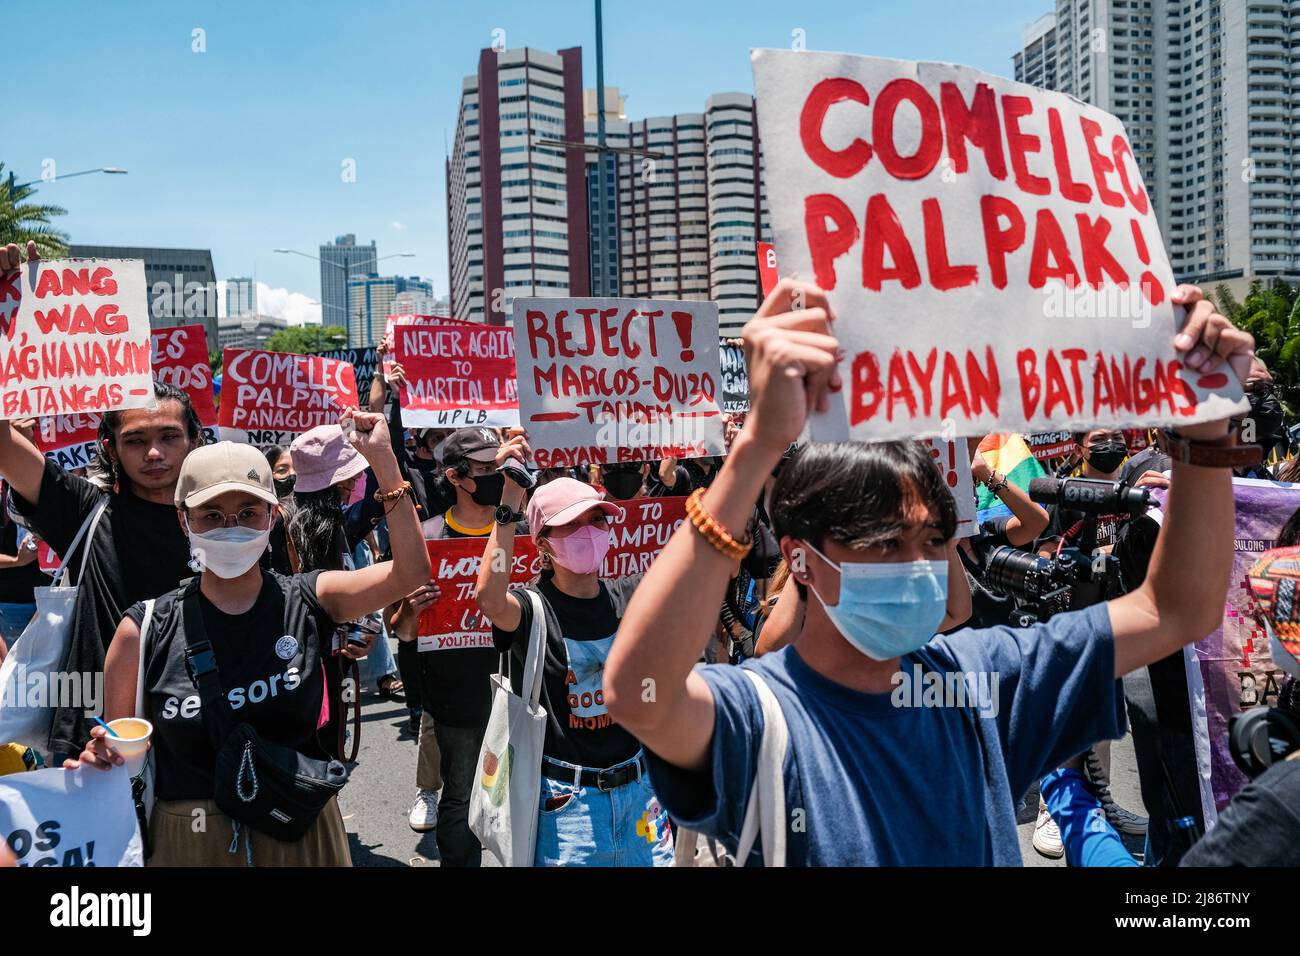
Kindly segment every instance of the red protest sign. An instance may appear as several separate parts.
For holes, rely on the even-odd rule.
[[[189,325],[153,330],[150,337],[152,375],[155,380],[176,386],[187,394],[204,428],[216,428],[217,419],[205,332],[203,325]],[[87,466],[93,453],[102,415],[94,411],[81,414],[41,417],[36,430],[36,445],[43,453],[55,456],[63,469]]]
[[[426,541],[432,567],[431,578],[440,588],[440,597],[421,615],[418,625],[418,650],[431,651],[492,647],[491,624],[480,617],[475,601],[477,577],[487,541],[486,537]],[[523,583],[533,579],[542,570],[539,555],[531,537],[517,536],[510,578],[512,583]]]
[[[964,67],[831,54],[759,50],[753,60],[775,243],[782,251],[782,273],[811,280],[827,291],[838,320],[834,331],[844,350],[842,400],[811,421],[814,438],[875,440],[918,436],[1199,422],[1226,417],[1245,408],[1235,376],[1186,370],[1171,341],[1185,311],[1169,301],[1175,285],[1155,214],[1122,123],[1113,116],[1068,95],[1036,89]]]
[[[18,271],[0,278],[0,418],[11,419],[152,406],[153,400],[149,359],[149,314],[142,260],[65,259],[31,261]]]
[[[641,498],[617,502],[624,510],[622,519],[611,519],[611,547],[602,565],[601,576],[605,578],[618,578],[645,572],[685,518],[685,497],[661,497],[657,498]]]
[[[482,424],[500,426],[519,425],[517,385],[514,352],[513,329],[476,324],[448,325],[414,325],[399,323],[394,326],[394,360],[406,374],[401,399],[403,423],[411,427],[457,427]]]
[[[600,298],[516,298],[513,308],[521,422],[528,430],[537,466],[544,468],[590,463],[716,456],[724,453],[716,303],[692,301]]]
[[[404,313],[387,315],[385,322],[385,338],[391,342],[396,324],[417,325],[476,325],[480,324],[453,318],[449,316]],[[382,366],[385,382],[389,379],[393,358],[390,350],[382,356]]]
[[[762,295],[765,299],[775,287],[779,279],[777,268],[775,250],[771,243],[757,242],[758,265]]]
[[[314,355],[302,355],[228,347],[223,354],[223,378],[219,422],[222,427],[246,430],[264,429],[290,433],[301,433],[323,424],[335,423],[343,410],[359,406],[354,373],[350,363]]]

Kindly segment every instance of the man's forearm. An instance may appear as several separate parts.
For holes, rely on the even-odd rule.
[[[735,570],[736,562],[724,556],[686,522],[673,536],[639,584],[621,622],[619,632],[608,659],[605,679],[606,695],[622,705],[618,720],[633,729],[643,720],[653,722],[662,712],[643,699],[646,679],[659,689],[653,698],[663,702],[676,688],[683,687],[688,673],[695,664],[716,623],[725,588]],[[766,478],[779,459],[781,452],[762,449],[741,435],[717,478],[701,500],[704,508],[735,537],[742,538]]]

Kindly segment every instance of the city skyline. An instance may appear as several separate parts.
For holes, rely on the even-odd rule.
[[[491,46],[582,49],[584,88],[595,87],[594,27],[590,0],[578,0],[564,15],[525,4],[483,4],[469,10],[399,2],[358,9],[322,2],[306,18],[297,10],[258,6],[258,27],[249,28],[242,3],[197,12],[149,2],[114,10],[88,7],[67,23],[34,17],[11,65],[19,75],[42,68],[34,51],[56,47],[65,51],[62,90],[93,90],[98,77],[113,75],[113,99],[59,94],[17,99],[7,114],[6,139],[6,163],[20,175],[38,180],[52,159],[58,172],[111,163],[131,170],[129,177],[85,177],[41,186],[38,197],[69,209],[56,223],[78,244],[129,245],[211,249],[218,276],[257,276],[259,303],[290,303],[296,316],[319,309],[319,265],[305,258],[273,254],[277,246],[313,252],[333,237],[350,232],[376,241],[382,254],[409,252],[414,256],[383,271],[431,277],[437,297],[448,295],[445,158],[454,137],[462,77],[473,71],[480,49]],[[945,17],[916,18],[887,4],[834,3],[798,12],[781,3],[748,2],[739,21],[734,6],[667,2],[651,8],[608,7],[605,16],[606,84],[623,92],[629,117],[665,116],[700,110],[708,96],[721,92],[752,93],[749,48],[793,45],[904,58],[957,60],[1003,76],[1011,73],[1010,55],[1025,24],[1041,14],[1041,2],[950,3]],[[338,64],[345,61],[370,82],[338,83]],[[61,118],[57,126],[47,120],[51,106]],[[230,128],[241,128],[246,138],[227,136]],[[354,182],[343,180],[353,159]],[[165,95],[155,80],[166,74]]]

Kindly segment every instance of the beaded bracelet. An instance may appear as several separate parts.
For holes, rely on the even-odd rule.
[[[993,470],[988,478],[983,482],[990,493],[995,495],[1008,486],[1008,479],[1004,476]]]
[[[392,491],[386,492],[376,491],[373,496],[377,502],[384,502],[395,501],[410,492],[412,487],[410,481],[403,481],[402,484]]]
[[[685,507],[688,516],[695,529],[718,551],[730,560],[739,560],[745,557],[753,547],[752,535],[745,541],[739,541],[728,532],[702,507],[701,500],[705,489],[694,490],[687,499]]]

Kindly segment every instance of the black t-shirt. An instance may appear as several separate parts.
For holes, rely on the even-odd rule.
[[[491,676],[498,671],[499,655],[491,647],[458,647],[423,651],[419,656],[422,707],[437,721],[455,727],[485,727],[491,710]],[[449,509],[426,523],[426,539],[469,538],[486,538],[491,532],[492,524],[478,534],[472,533],[456,524]]]
[[[1085,513],[1062,507],[1058,504],[1048,505],[1049,523],[1039,541],[1053,540],[1065,536],[1066,540],[1064,547],[1082,547],[1082,522],[1088,517]],[[1120,524],[1127,519],[1126,515],[1113,514],[1096,516],[1097,535],[1095,547],[1099,548],[1114,545]]]
[[[83,540],[69,565],[81,584],[76,606],[72,645],[64,670],[92,674],[103,670],[105,652],[126,610],[134,603],[162,595],[195,573],[189,569],[190,549],[173,505],[149,502],[129,492],[108,495],[109,502],[90,547],[91,559],[81,574],[85,545]],[[84,479],[68,474],[47,458],[41,486],[39,508],[13,493],[14,508],[27,519],[29,526],[63,557],[80,527],[106,493]],[[92,723],[79,707],[56,709],[49,745],[54,752],[79,752],[89,738]]]
[[[40,567],[38,561],[34,560],[27,565],[0,570],[0,603],[27,604],[34,603],[33,588],[49,586],[51,579]],[[12,521],[6,520],[0,530],[0,553],[12,557],[18,555],[18,538],[19,526]]]
[[[263,737],[316,759],[328,759],[328,749],[322,744],[316,727],[322,715],[323,663],[335,625],[316,598],[317,572],[287,577],[264,571],[262,589],[252,608],[243,614],[229,615],[216,608],[201,592],[197,594],[205,629],[216,659],[219,683],[230,704],[230,720],[249,723]],[[158,600],[141,658],[145,667],[145,712],[155,729],[153,740],[156,757],[156,796],[165,800],[212,798],[215,753],[201,717],[199,689],[186,670],[182,607],[175,591]],[[138,625],[143,621],[144,603],[139,603],[127,613]]]
[[[1288,760],[1272,766],[1240,791],[1224,809],[1214,827],[1183,856],[1180,865],[1196,867],[1263,866],[1300,866],[1300,760]]]
[[[600,594],[593,598],[577,598],[561,592],[548,574],[537,584],[513,587],[522,610],[520,623],[514,631],[492,630],[496,649],[512,656],[511,674],[514,691],[520,695],[532,618],[532,603],[521,591],[527,587],[541,594],[546,610],[546,645],[541,702],[548,715],[544,754],[548,757],[587,768],[602,769],[627,761],[641,749],[637,739],[610,719],[604,703],[603,680],[606,659],[616,636],[621,617],[642,574],[600,582]]]

